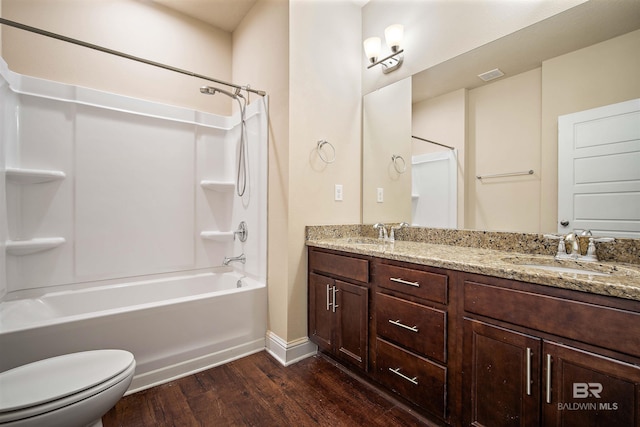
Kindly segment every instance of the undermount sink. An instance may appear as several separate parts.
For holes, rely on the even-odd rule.
[[[581,268],[575,268],[559,266],[548,265],[534,264],[519,264],[525,267],[539,269],[543,270],[563,273],[576,274],[581,274],[595,276],[608,276],[612,273],[606,272],[602,272]]]
[[[522,267],[558,273],[587,275],[588,276],[609,276],[618,270],[616,266],[605,265],[595,262],[581,262],[578,260],[557,260],[551,257],[518,255],[504,258],[503,260],[512,264]]]
[[[389,242],[383,240],[371,238],[346,238],[343,243],[358,246],[382,246]]]

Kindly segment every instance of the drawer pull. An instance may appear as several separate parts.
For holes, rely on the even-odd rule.
[[[418,385],[417,377],[415,377],[411,378],[399,372],[401,368],[395,368],[397,369],[389,368],[388,368],[391,372],[410,382],[415,385]]]
[[[420,283],[418,282],[412,282],[404,280],[400,278],[393,278],[393,277],[389,279],[393,282],[399,283],[416,287],[420,287]]]
[[[333,295],[333,299],[332,303],[333,307],[332,311],[335,313],[337,308],[339,307],[336,302],[336,294],[338,291],[337,287],[335,286],[334,285],[332,291]]]
[[[394,321],[394,320],[389,319],[388,322],[392,324],[411,331],[416,333],[419,331],[417,327],[418,326],[415,326],[411,327],[402,323],[401,323],[399,319]]]

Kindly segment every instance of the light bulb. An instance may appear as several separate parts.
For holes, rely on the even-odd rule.
[[[381,39],[378,37],[370,37],[363,41],[365,53],[367,57],[371,63],[375,63],[377,59],[380,54],[381,48]]]
[[[402,42],[403,36],[403,25],[398,24],[388,26],[385,30],[385,36],[386,42],[388,46],[394,53],[400,50],[400,46]]]

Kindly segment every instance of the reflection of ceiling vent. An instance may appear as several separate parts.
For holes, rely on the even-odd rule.
[[[496,79],[500,77],[504,76],[504,74],[500,69],[496,68],[496,69],[491,70],[478,75],[479,78],[486,82],[492,80]]]

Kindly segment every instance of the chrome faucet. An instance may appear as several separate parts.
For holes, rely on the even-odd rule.
[[[392,243],[393,242],[395,241],[395,231],[397,230],[401,230],[402,228],[409,227],[409,224],[405,222],[401,222],[398,226],[394,227],[392,225],[391,230],[391,231],[389,239]]]
[[[596,247],[595,243],[604,242],[610,243],[615,241],[615,239],[607,237],[593,238],[590,230],[586,230],[579,233],[577,229],[574,232],[570,233],[565,236],[559,235],[545,234],[544,237],[550,239],[559,240],[558,247],[555,259],[559,260],[564,259],[570,259],[588,262],[595,262],[599,261],[596,254]],[[589,239],[587,252],[584,256],[580,252],[579,236],[588,237]],[[572,248],[570,255],[567,253],[565,242],[571,244]]]
[[[247,263],[246,262],[246,258],[243,252],[242,254],[236,257],[225,257],[223,263],[223,265],[227,266],[231,262],[240,262],[243,264]]]
[[[592,236],[591,230],[575,230],[564,238],[571,244],[571,251],[570,258],[574,259],[578,259],[582,256],[581,252],[580,243],[579,237],[588,237]]]
[[[385,241],[388,239],[387,232],[385,224],[381,223],[377,223],[372,227],[380,232],[378,238],[380,239],[384,239]]]

